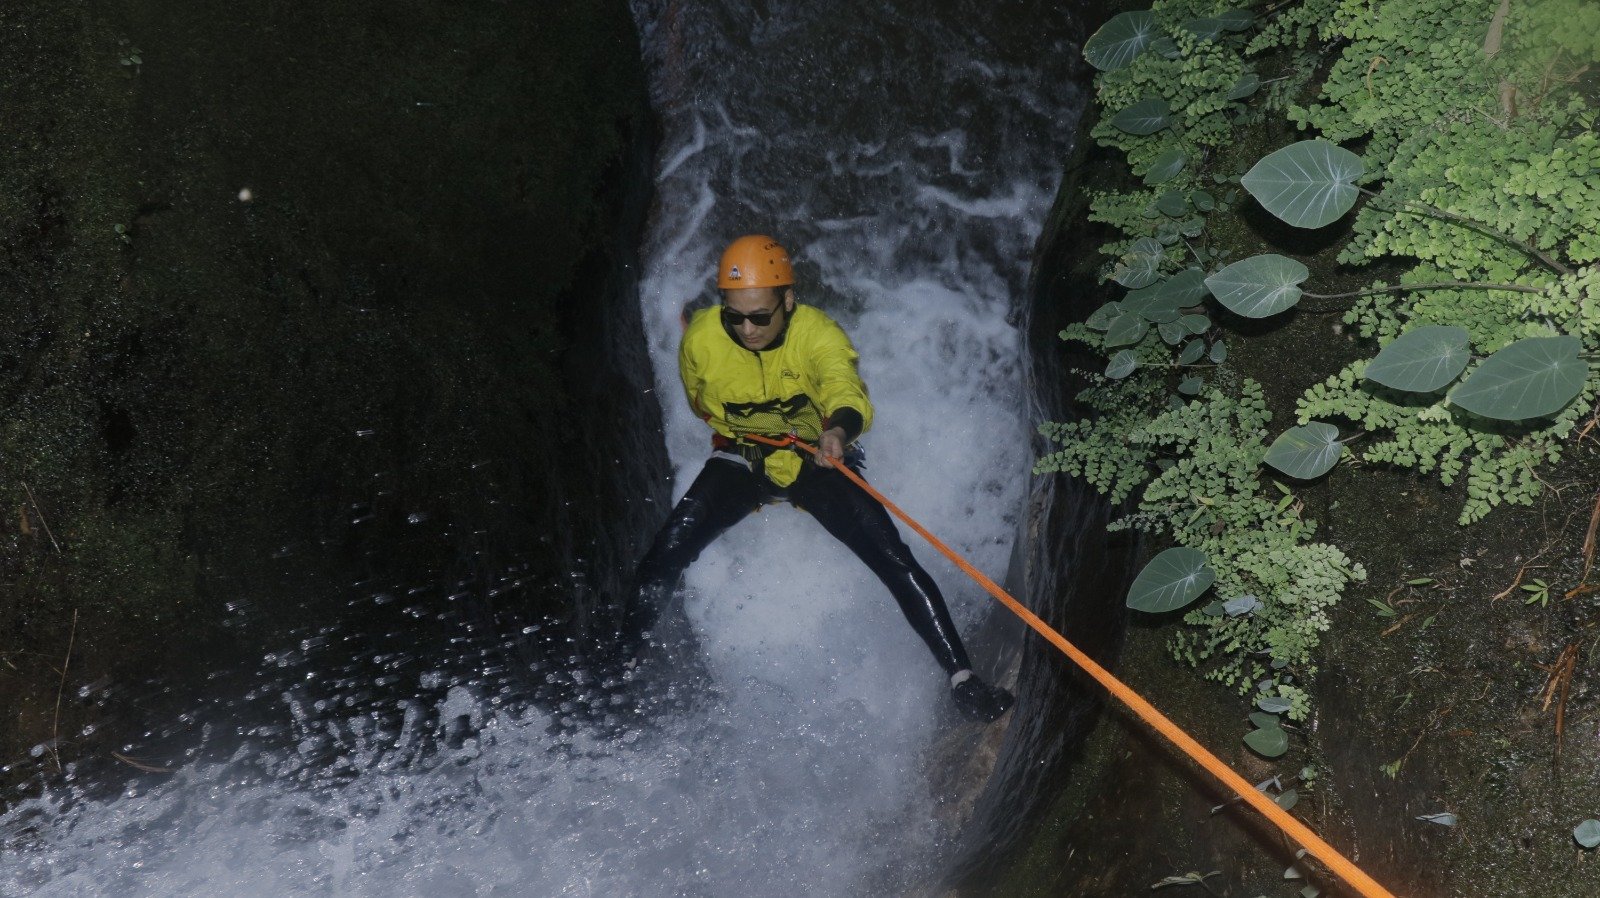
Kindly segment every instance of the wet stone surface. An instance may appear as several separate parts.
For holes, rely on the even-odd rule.
[[[625,4],[261,3],[198,6],[167,0],[106,4],[25,2],[0,10],[0,92],[7,96],[8,139],[0,158],[0,467],[7,474],[0,544],[0,763],[10,780],[59,755],[106,757],[139,731],[132,693],[197,695],[210,672],[302,634],[385,626],[393,609],[416,606],[421,620],[446,612],[464,580],[481,606],[464,620],[488,628],[539,619],[559,602],[567,624],[587,628],[654,521],[664,489],[656,411],[642,354],[632,260],[648,199],[652,133],[632,19]],[[105,680],[100,707],[76,697],[81,687]],[[369,599],[376,593],[403,597],[386,611]]]

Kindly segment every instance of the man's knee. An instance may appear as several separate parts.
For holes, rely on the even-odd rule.
[[[920,569],[916,559],[885,511],[876,502],[855,504],[834,529],[835,536],[873,569],[885,571],[902,570],[912,571]]]
[[[685,496],[674,509],[672,515],[658,532],[649,550],[639,564],[636,574],[640,584],[674,581],[695,559],[706,541],[704,531],[709,527],[712,510],[705,501]]]

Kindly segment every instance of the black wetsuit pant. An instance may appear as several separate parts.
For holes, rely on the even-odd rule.
[[[813,516],[832,535],[852,550],[890,590],[915,632],[922,638],[947,674],[971,667],[944,600],[931,576],[918,564],[883,506],[833,468],[823,468],[807,460],[795,482],[784,490],[733,459],[712,457],[673,511],[637,568],[638,592],[625,624],[624,638],[636,645],[676,587],[683,572],[713,539],[765,502],[782,498]]]

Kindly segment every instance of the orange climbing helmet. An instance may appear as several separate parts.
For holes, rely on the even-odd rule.
[[[772,238],[762,235],[745,235],[733,241],[723,252],[718,270],[717,285],[718,289],[732,289],[754,287],[778,287],[792,285],[794,281],[793,269],[787,251]]]

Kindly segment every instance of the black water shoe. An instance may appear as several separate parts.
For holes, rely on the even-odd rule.
[[[969,671],[961,671],[952,677],[952,695],[960,711],[970,719],[985,723],[994,722],[1014,704],[1014,696],[1006,689],[990,685]]]

